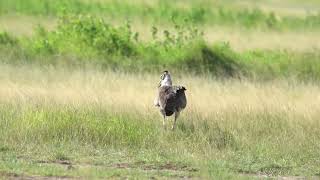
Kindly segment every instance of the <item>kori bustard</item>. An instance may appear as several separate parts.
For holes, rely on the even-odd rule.
[[[155,106],[159,107],[161,113],[163,117],[163,125],[166,130],[166,117],[174,114],[174,120],[172,128],[172,130],[174,130],[176,125],[176,121],[181,111],[182,110],[186,107],[187,101],[185,93],[186,88],[182,86],[172,86],[172,81],[170,73],[168,71],[164,71],[162,75],[161,76],[158,88],[158,94],[154,102]]]

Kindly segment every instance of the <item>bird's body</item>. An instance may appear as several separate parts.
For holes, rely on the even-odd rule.
[[[182,86],[163,86],[159,88],[159,101],[160,109],[163,109],[165,113],[166,116],[170,116],[174,113],[180,111],[186,107],[186,99],[185,92],[184,94],[185,88]]]
[[[163,123],[165,127],[165,124],[166,116],[170,116],[174,114],[175,114],[175,118],[174,123],[172,128],[174,129],[175,128],[176,120],[177,119],[179,115],[181,110],[182,110],[186,107],[187,101],[185,93],[186,88],[182,86],[172,86],[172,84],[171,77],[167,70],[163,72],[165,73],[161,76],[161,80],[160,82],[158,96],[156,100],[155,101],[155,105],[159,107],[160,107],[160,111],[163,116]]]

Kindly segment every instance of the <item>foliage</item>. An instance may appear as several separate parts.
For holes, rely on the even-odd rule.
[[[135,54],[130,29],[123,27],[116,28],[104,23],[101,19],[79,16],[80,17],[61,18],[57,29],[51,32],[46,32],[41,26],[36,30],[36,34],[31,45],[31,50],[36,53],[43,53],[56,54],[54,53],[65,54],[70,53],[85,57],[92,57],[96,55],[108,55],[131,56]]]
[[[0,32],[0,45],[15,45],[17,42],[17,40],[9,35],[7,32]]]
[[[17,63],[38,63],[46,65],[50,64],[55,65],[84,65],[89,64],[106,68],[115,68],[124,69],[130,71],[159,71],[162,69],[174,69],[180,71],[187,71],[195,73],[207,74],[211,74],[217,77],[223,77],[261,79],[267,80],[277,78],[293,78],[303,80],[320,80],[320,74],[319,52],[315,50],[310,52],[296,52],[285,50],[253,50],[241,53],[233,51],[228,42],[218,42],[211,46],[207,44],[203,38],[203,32],[192,25],[174,24],[173,29],[160,32],[157,27],[153,26],[150,32],[153,38],[150,42],[140,41],[138,33],[134,32],[129,21],[123,25],[118,27],[110,25],[100,18],[92,16],[75,16],[63,15],[60,19],[57,28],[51,31],[47,31],[43,27],[39,26],[32,37],[14,38],[7,33],[0,33],[0,54],[5,55],[0,59],[4,62]]]

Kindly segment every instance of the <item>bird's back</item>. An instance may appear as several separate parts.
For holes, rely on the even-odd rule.
[[[174,92],[175,90],[176,98],[176,108],[179,108],[178,111],[185,108],[187,104],[187,101],[186,96],[184,90],[185,92],[186,88],[182,86],[173,86]]]
[[[164,110],[166,116],[170,116],[175,112],[185,108],[187,103],[186,98],[184,91],[187,90],[182,86],[163,86],[159,87],[159,100],[160,108]]]

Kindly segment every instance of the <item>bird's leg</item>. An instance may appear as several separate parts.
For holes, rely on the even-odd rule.
[[[160,107],[159,100],[159,96],[157,96],[154,101],[154,105],[157,107]]]
[[[163,126],[165,130],[166,128],[166,121],[165,123],[166,119],[166,114],[164,109],[160,109],[160,111],[163,116]]]
[[[163,126],[166,131],[166,117],[167,116],[163,115]]]
[[[181,112],[177,111],[175,113],[174,122],[172,128],[172,130],[174,130],[176,125],[176,121],[180,113]]]

